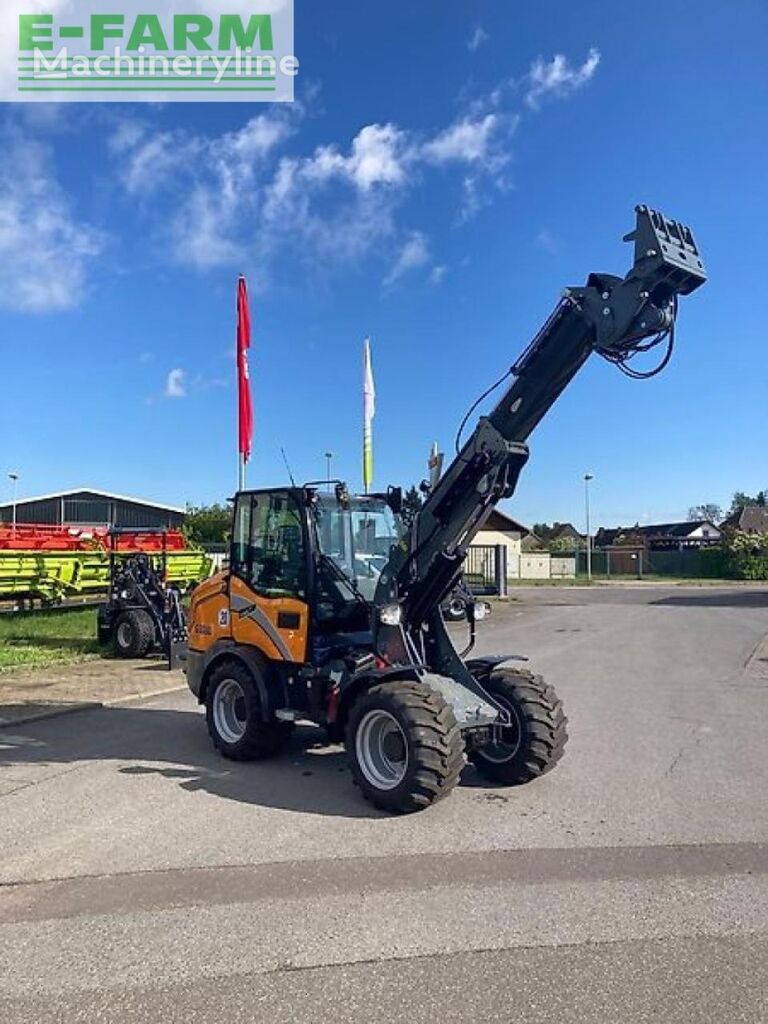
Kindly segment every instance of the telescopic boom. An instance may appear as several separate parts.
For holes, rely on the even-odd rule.
[[[456,583],[469,545],[498,500],[512,496],[521,470],[528,457],[527,438],[593,351],[598,353],[631,377],[644,378],[660,371],[668,362],[673,345],[678,296],[690,294],[706,280],[706,273],[690,228],[644,206],[636,207],[636,228],[623,240],[634,241],[634,264],[625,277],[592,272],[585,286],[569,288],[545,324],[499,385],[508,377],[511,381],[491,414],[483,416],[429,496],[414,521],[405,541],[394,548],[376,593],[374,615],[380,649],[395,644],[395,654],[404,642],[418,649],[430,639],[417,637],[425,623],[434,617],[440,602]],[[403,611],[399,640],[388,628],[377,625],[379,608],[397,601]],[[630,363],[634,355],[655,349],[664,353],[659,365],[650,372],[640,372]]]

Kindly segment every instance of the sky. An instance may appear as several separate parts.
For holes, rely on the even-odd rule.
[[[506,511],[525,523],[558,520],[584,525],[584,473],[592,473],[592,527],[684,519],[689,506],[710,501],[728,507],[732,493],[768,487],[768,425],[765,293],[768,9],[762,1],[649,0],[639,9],[609,3],[392,0],[386,5],[295,0],[295,50],[300,62],[295,103],[0,105],[0,497],[10,497],[9,471],[19,473],[19,496],[86,486],[182,505],[225,500],[236,487],[235,291],[238,272],[249,280],[253,329],[251,367],[256,427],[249,486],[285,484],[284,448],[297,482],[325,475],[325,451],[334,452],[333,473],[361,487],[362,344],[370,335],[376,388],[375,487],[420,481],[433,440],[450,456],[457,425],[475,398],[513,362],[552,310],[564,286],[582,284],[591,271],[626,273],[632,247],[622,243],[640,201],[692,226],[710,276],[706,286],[681,302],[675,356],[663,375],[647,382],[630,381],[593,356],[530,438],[531,457]]]

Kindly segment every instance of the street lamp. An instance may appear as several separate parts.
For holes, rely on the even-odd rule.
[[[18,473],[11,472],[7,474],[12,483],[12,536],[15,536],[16,532],[17,510],[17,484],[19,477]]]
[[[592,551],[591,536],[590,513],[590,495],[589,484],[594,478],[592,474],[585,473],[584,477],[585,487],[586,534],[587,573],[588,581],[592,581]]]
[[[332,451],[325,451],[324,456],[327,461],[327,473],[326,471],[327,487],[329,493],[331,489],[331,465],[334,454]]]

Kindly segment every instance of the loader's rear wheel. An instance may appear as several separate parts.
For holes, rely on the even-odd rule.
[[[483,684],[490,694],[510,713],[510,725],[505,727],[495,727],[494,742],[475,749],[470,755],[470,760],[484,777],[506,785],[526,783],[552,769],[562,756],[567,739],[567,719],[553,687],[545,683],[542,677],[525,670],[502,668],[494,671]]]
[[[463,740],[452,709],[438,693],[423,683],[401,680],[375,685],[352,706],[346,732],[346,746],[350,759],[353,778],[365,797],[378,807],[391,811],[407,813],[425,808],[448,794],[456,784],[465,761]]]
[[[142,658],[148,653],[154,644],[155,634],[154,624],[149,614],[145,610],[137,609],[120,613],[114,625],[114,651],[117,656],[123,658]]]
[[[206,719],[209,733],[214,745],[224,757],[238,761],[245,761],[265,759],[278,753],[288,742],[292,728],[290,723],[263,720],[259,688],[251,672],[243,664],[229,660],[214,669],[206,691]]]

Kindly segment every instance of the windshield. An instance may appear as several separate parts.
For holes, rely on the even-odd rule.
[[[381,572],[388,560],[390,547],[399,538],[395,518],[390,508],[383,502],[375,499],[351,498],[347,509],[341,507],[333,495],[319,495],[314,512],[319,546],[322,553],[331,558],[341,571],[356,584],[358,590],[366,600],[371,601]]]

